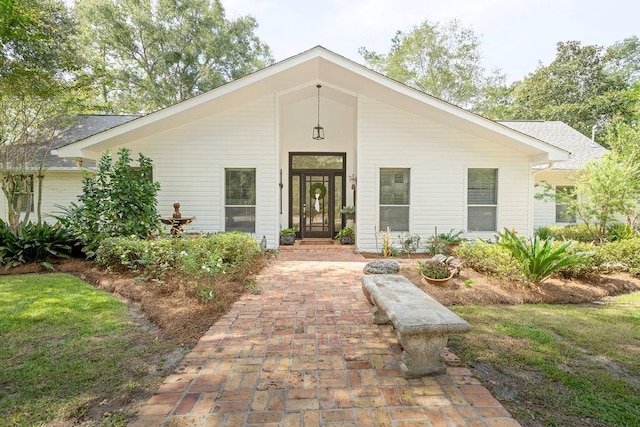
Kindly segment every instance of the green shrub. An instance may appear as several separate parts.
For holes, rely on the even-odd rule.
[[[611,242],[616,241],[624,240],[626,239],[630,239],[634,237],[634,232],[632,228],[627,224],[617,223],[610,226],[607,231],[607,240]]]
[[[119,271],[129,271],[137,273],[148,279],[163,279],[168,272],[178,275],[187,281],[196,293],[208,299],[212,299],[213,280],[217,280],[221,277],[232,280],[243,280],[249,272],[261,252],[258,242],[246,233],[232,232],[204,236],[147,240],[125,237],[104,239],[96,251],[96,262],[101,265]]]
[[[540,239],[545,240],[551,238],[558,240],[566,241],[570,240],[587,243],[598,242],[600,241],[597,231],[594,227],[590,227],[585,224],[573,224],[575,225],[561,226],[552,226],[542,227],[537,230],[536,235],[538,235]]]
[[[535,235],[537,235],[540,239],[544,240],[552,238],[554,238],[553,232],[550,226],[544,226],[537,228],[535,231]]]
[[[140,154],[138,160],[138,167],[132,167],[131,150],[123,148],[118,151],[117,161],[113,161],[109,152],[105,153],[100,160],[94,177],[86,173],[83,180],[83,193],[77,198],[81,203],[62,208],[64,216],[58,218],[61,222],[65,223],[84,246],[84,250],[88,257],[93,257],[97,248],[102,240],[111,237],[125,237],[136,236],[140,238],[146,238],[159,228],[159,215],[156,208],[159,183],[151,181],[150,176],[153,165],[152,160]]]
[[[552,239],[541,240],[536,234],[532,239],[525,239],[519,236],[514,232],[505,229],[500,235],[498,245],[503,247],[510,252],[513,258],[517,260],[522,272],[527,279],[534,283],[540,283],[557,271],[563,268],[578,265],[587,264],[588,260],[593,254],[592,252],[577,252],[570,254],[568,250],[574,242],[568,241],[555,246]]]
[[[463,260],[465,265],[477,271],[498,277],[507,280],[518,280],[522,278],[518,265],[505,248],[496,244],[488,243],[478,238],[475,242],[464,242],[455,249],[455,254]]]
[[[599,253],[601,247],[592,243],[575,242],[566,249],[567,255],[573,255],[579,253],[593,253],[593,256],[584,258],[579,262],[562,268],[558,271],[564,278],[581,278],[598,271],[600,265],[598,253]],[[559,246],[562,242],[554,242],[554,246]]]
[[[435,260],[427,260],[424,262],[418,261],[417,264],[419,272],[424,276],[433,279],[446,279],[451,275],[451,271],[448,266],[444,262]]]
[[[71,253],[75,241],[67,229],[58,224],[53,226],[46,223],[34,223],[30,222],[21,227],[18,231],[12,229],[0,219],[0,265],[11,267],[32,262],[39,262],[51,269],[51,264],[46,263],[47,258],[68,258]]]
[[[637,237],[608,243],[601,246],[597,255],[597,261],[599,264],[614,263],[619,263],[625,265],[627,271],[633,274],[640,274],[640,238]]]

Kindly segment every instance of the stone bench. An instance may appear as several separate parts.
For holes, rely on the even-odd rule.
[[[447,370],[441,355],[447,344],[448,334],[468,332],[469,328],[468,323],[421,290],[403,275],[366,275],[362,277],[363,292],[369,293],[371,300],[375,307],[373,323],[378,324],[392,323],[396,336],[403,349],[400,359],[400,368],[404,378],[412,378],[424,376],[442,374]]]

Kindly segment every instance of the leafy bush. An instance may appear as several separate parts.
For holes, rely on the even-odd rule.
[[[598,255],[601,247],[592,243],[574,242],[567,248],[566,253],[569,255],[580,253],[592,253],[593,257],[586,257],[580,262],[561,268],[558,272],[565,278],[580,278],[592,273],[597,272],[600,266],[600,259]],[[562,243],[560,242],[553,242],[556,247]]]
[[[600,241],[597,231],[594,226],[590,227],[585,224],[573,224],[575,225],[561,226],[552,226],[540,227],[536,232],[536,234],[540,239],[545,240],[552,238],[555,240],[559,240],[566,241],[571,240],[579,242],[590,243]]]
[[[609,242],[618,241],[633,238],[634,236],[634,232],[632,228],[627,224],[617,223],[618,224],[613,224],[608,228],[607,233],[607,238]]]
[[[584,264],[594,254],[591,252],[578,252],[571,254],[568,253],[568,248],[572,245],[571,241],[565,242],[559,245],[554,245],[552,239],[541,240],[536,234],[532,239],[525,240],[515,233],[506,229],[500,235],[498,245],[506,248],[518,262],[522,272],[528,280],[534,283],[540,283],[557,271],[565,267]]]
[[[634,238],[611,242],[605,244],[600,247],[596,257],[599,264],[614,263],[619,263],[625,265],[625,270],[633,274],[640,274],[640,238]]]
[[[211,299],[214,281],[223,277],[230,280],[242,280],[247,276],[261,252],[258,242],[246,233],[232,232],[197,237],[144,240],[129,237],[104,239],[96,251],[96,263],[115,270],[135,272],[148,279],[163,279],[167,273],[179,276],[189,283],[193,291],[207,299]]]
[[[115,271],[129,271],[140,272],[141,263],[146,247],[146,242],[134,237],[113,237],[102,240],[96,252],[96,262],[101,265],[109,268]]]
[[[417,265],[420,273],[426,277],[434,279],[446,279],[451,275],[451,271],[448,266],[444,262],[435,260],[427,260],[423,262],[419,261],[418,260]]]
[[[420,246],[421,237],[417,234],[402,233],[400,236],[400,242],[402,249],[404,253],[408,254],[410,260],[412,255],[419,250]]]
[[[441,254],[451,255],[451,246],[457,246],[466,240],[462,237],[463,231],[461,230],[456,232],[455,229],[451,229],[448,233],[440,233],[431,237],[427,242],[426,247],[427,252],[432,255]]]
[[[34,223],[30,222],[23,226],[17,231],[10,228],[7,224],[0,220],[0,264],[11,267],[32,262],[39,262],[51,269],[53,267],[45,261],[50,257],[57,258],[67,258],[71,254],[74,243],[74,239],[68,231],[59,224],[54,226],[44,223]]]
[[[130,149],[123,148],[118,151],[118,158],[114,163],[108,151],[101,157],[95,177],[86,173],[83,182],[83,194],[78,197],[80,204],[74,204],[63,209],[64,216],[57,219],[68,225],[73,233],[84,245],[86,254],[90,257],[95,256],[95,251],[103,239],[110,237],[125,237],[134,236],[145,238],[158,228],[159,215],[156,208],[159,183],[153,183],[150,178],[153,162],[140,153],[138,160],[139,167],[131,167]]]
[[[518,265],[505,248],[496,244],[486,242],[478,238],[475,242],[464,242],[455,249],[455,254],[463,260],[465,265],[479,272],[491,275],[507,280],[518,280],[522,278]]]

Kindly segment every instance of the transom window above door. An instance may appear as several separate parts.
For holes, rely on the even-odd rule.
[[[311,153],[307,154],[291,154],[291,170],[343,170],[345,157],[344,154],[314,154]]]

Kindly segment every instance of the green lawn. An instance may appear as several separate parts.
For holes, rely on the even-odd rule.
[[[534,305],[483,307],[454,307],[455,311],[472,325],[472,332],[451,339],[451,347],[465,362],[479,368],[488,386],[498,395],[520,421],[537,425],[583,425],[588,418],[593,425],[628,426],[640,426],[640,292],[617,297],[603,305]]]
[[[148,375],[156,354],[165,354],[176,345],[135,328],[125,305],[109,294],[95,289],[73,276],[61,274],[0,276],[0,426],[37,425],[55,421],[60,422],[96,417],[95,412],[109,412],[110,407],[125,407],[132,397],[156,380]],[[117,411],[104,419],[106,425],[124,425],[128,414]]]

